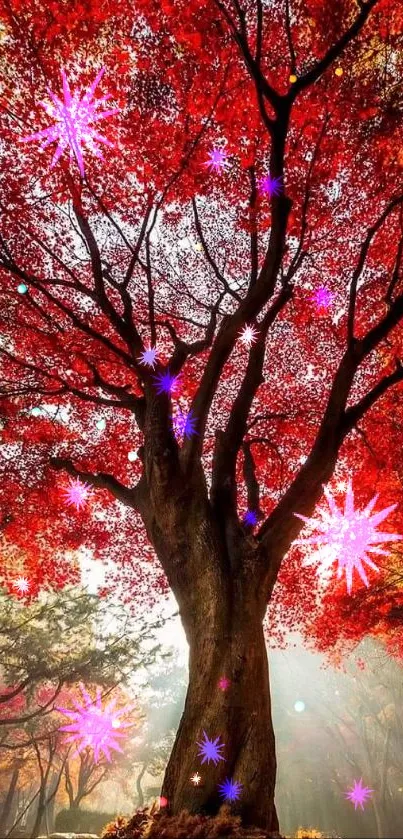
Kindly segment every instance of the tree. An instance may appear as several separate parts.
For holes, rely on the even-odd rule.
[[[65,735],[58,730],[63,722],[57,707],[71,707],[72,697],[82,702],[82,694],[77,688],[77,681],[102,688],[105,703],[115,696],[120,703],[123,699],[116,687],[129,682],[135,672],[154,663],[159,646],[155,641],[153,631],[160,623],[144,623],[140,632],[130,624],[127,613],[119,603],[108,605],[108,620],[104,616],[105,601],[77,587],[55,593],[43,593],[37,602],[25,603],[1,593],[0,644],[2,687],[0,695],[0,754],[12,755],[9,787],[2,806],[1,825],[10,826],[22,767],[35,761],[34,790],[28,792],[27,800],[14,820],[16,826],[31,806],[36,808],[32,826],[32,836],[38,835],[64,775],[72,806],[78,807],[82,799],[92,791],[105,775],[107,767],[102,759],[95,764],[93,750],[85,749],[77,758],[79,765],[77,788],[74,793],[71,766],[74,761],[65,745]]]
[[[70,809],[78,809],[83,799],[89,795],[107,775],[110,764],[103,757],[98,763],[94,763],[93,756],[90,749],[87,748],[80,752],[73,768],[68,760],[64,767],[65,788],[68,796]],[[72,770],[75,770],[76,779],[74,777]],[[77,783],[74,787],[74,779]]]
[[[19,726],[38,716],[52,711],[63,687],[74,684],[81,680],[109,687],[125,682],[133,672],[152,663],[159,648],[156,642],[150,647],[154,629],[161,624],[157,621],[153,626],[144,624],[141,632],[133,631],[127,614],[119,604],[109,604],[107,624],[104,619],[102,600],[77,587],[65,589],[57,594],[43,594],[40,600],[27,604],[13,598],[0,591],[0,652],[2,688],[0,694],[0,727]],[[47,690],[47,700],[35,705],[34,698],[40,695],[42,688]],[[113,632],[109,629],[112,621]]]
[[[146,772],[156,777],[161,777],[168,761],[180,720],[184,697],[186,693],[186,671],[177,662],[173,661],[170,668],[155,672],[149,682],[149,686],[152,693],[147,695],[143,707],[143,711],[146,722],[141,735],[141,741],[136,749],[136,753],[134,763],[140,767],[136,777],[137,807],[144,807],[144,795],[142,785],[142,781]]]
[[[130,4],[24,4],[1,2],[4,25],[3,174],[0,186],[2,303],[1,378],[4,456],[3,494],[4,579],[12,587],[11,561],[16,554],[34,593],[45,584],[60,587],[76,572],[69,553],[84,544],[101,559],[109,554],[116,562],[125,599],[146,598],[151,603],[170,586],[176,598],[190,648],[189,683],[184,712],[161,790],[170,810],[217,812],[219,773],[212,769],[199,790],[188,783],[203,730],[225,745],[225,772],[244,786],[234,808],[245,822],[278,832],[274,798],[276,765],[263,620],[281,569],[281,609],[300,608],[295,592],[307,590],[310,603],[316,594],[314,570],[300,569],[298,550],[283,562],[304,524],[294,513],[310,518],[327,482],[353,474],[357,505],[367,503],[377,480],[385,506],[396,501],[394,421],[401,419],[402,221],[403,194],[400,189],[399,124],[402,10],[387,0],[350,0],[271,3],[233,0],[137,0]],[[15,140],[49,127],[49,117],[38,113],[37,100],[60,88],[60,68],[68,65],[76,86],[94,82],[93,66],[107,65],[107,87],[122,111],[103,124],[113,146],[102,165],[91,153],[63,155],[49,174],[48,151],[38,158],[35,140],[19,145]],[[93,493],[80,510],[66,512],[61,492],[69,478],[87,483]],[[149,346],[158,352],[154,371],[147,363]],[[161,568],[152,579],[151,546]],[[231,680],[227,692],[217,688],[221,675]],[[183,250],[190,236],[197,250]],[[388,527],[401,523],[401,509]]]

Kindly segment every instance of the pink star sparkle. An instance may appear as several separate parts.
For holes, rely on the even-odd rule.
[[[101,752],[103,752],[107,760],[111,761],[110,750],[123,752],[117,740],[125,736],[123,729],[132,727],[135,723],[121,722],[120,717],[132,710],[133,706],[127,706],[117,711],[113,709],[117,700],[113,698],[103,709],[101,702],[101,689],[97,689],[96,700],[93,700],[83,685],[80,684],[85,704],[81,706],[73,699],[72,701],[77,710],[75,711],[63,708],[56,709],[71,718],[71,724],[60,727],[60,731],[71,732],[65,741],[69,742],[78,740],[77,751],[80,752],[89,746],[94,752],[94,759],[97,763]]]
[[[66,503],[70,506],[75,506],[77,510],[80,510],[85,504],[91,492],[91,486],[80,481],[77,477],[76,479],[72,480],[68,488],[63,490]]]
[[[344,793],[345,797],[351,801],[354,805],[356,810],[359,805],[363,811],[364,809],[364,803],[366,803],[366,799],[371,797],[371,794],[375,791],[373,790],[362,786],[362,777],[359,782],[354,781],[354,785],[350,792]]]
[[[313,294],[310,298],[311,302],[315,303],[318,309],[325,309],[329,308],[332,303],[334,299],[334,294],[325,287],[321,286],[322,287],[317,288]]]
[[[370,514],[379,496],[375,495],[363,510],[354,509],[354,497],[351,482],[349,482],[343,511],[338,508],[329,489],[323,488],[331,511],[319,510],[320,519],[309,518],[297,513],[293,514],[322,532],[318,535],[296,540],[296,544],[313,544],[318,546],[310,562],[316,558],[320,560],[323,569],[329,568],[334,561],[338,560],[338,579],[345,570],[348,594],[352,588],[353,569],[355,568],[365,585],[370,586],[362,563],[366,563],[373,570],[380,570],[367,554],[373,553],[387,556],[389,552],[377,546],[381,543],[403,539],[399,534],[376,531],[376,527],[398,506],[394,504],[371,516]]]
[[[96,157],[103,159],[103,155],[97,146],[95,141],[112,147],[113,145],[95,130],[94,123],[118,113],[118,108],[97,112],[100,105],[110,98],[110,93],[92,102],[95,90],[106,69],[102,68],[89,88],[81,99],[77,93],[72,96],[64,70],[61,71],[63,83],[63,91],[64,101],[60,100],[48,87],[48,92],[53,104],[40,103],[50,117],[56,121],[54,125],[28,136],[21,138],[22,143],[37,139],[45,141],[42,146],[43,150],[54,141],[58,143],[51,165],[52,169],[66,149],[70,149],[70,159],[75,157],[82,177],[84,177],[84,165],[82,151],[83,145],[90,149]]]
[[[229,687],[230,683],[230,681],[225,677],[221,677],[218,683],[219,688],[223,691],[224,691]]]

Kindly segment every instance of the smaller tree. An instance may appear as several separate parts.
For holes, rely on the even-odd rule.
[[[37,602],[28,604],[9,596],[4,590],[0,592],[0,726],[19,725],[50,711],[64,686],[84,681],[107,687],[125,682],[132,672],[153,662],[160,645],[156,642],[150,647],[154,630],[162,624],[158,621],[152,625],[144,623],[140,630],[131,628],[127,614],[119,604],[108,602],[108,626],[104,620],[105,606],[100,598],[76,587],[56,593],[44,593]],[[34,704],[33,697],[38,695],[37,688],[46,686],[54,688],[44,705]],[[108,629],[113,625],[113,633]]]
[[[134,671],[149,667],[155,660],[159,646],[155,639],[154,630],[161,625],[158,621],[152,624],[144,622],[141,629],[134,629],[121,605],[108,603],[108,624],[104,619],[104,602],[79,588],[71,588],[56,594],[44,593],[37,602],[25,603],[0,591],[0,755],[13,754],[8,773],[8,789],[2,803],[2,817],[10,832],[22,823],[27,813],[33,838],[42,829],[55,798],[63,775],[71,784],[74,773],[69,771],[69,760],[74,760],[66,734],[59,729],[72,721],[68,714],[63,717],[59,709],[71,709],[74,695],[80,699],[77,683],[86,684],[91,693],[90,700],[98,692],[101,700],[111,701],[111,693],[120,703],[123,693],[117,687],[128,683]],[[103,777],[103,770],[94,759],[94,752],[87,749],[85,754],[79,754],[78,786],[76,790],[70,788],[73,803],[76,807]],[[36,765],[34,778],[23,803],[13,815],[19,780],[17,768],[20,761],[28,759]]]
[[[177,660],[173,659],[171,667],[167,669],[166,665],[155,672],[149,680],[148,689],[145,693],[142,708],[145,718],[145,723],[140,735],[142,739],[134,750],[134,757],[129,772],[130,780],[133,773],[133,764],[136,770],[136,806],[140,808],[144,806],[145,800],[143,785],[143,780],[146,774],[156,778],[162,777],[172,749],[183,708],[186,691],[187,679],[186,668],[178,664]],[[125,792],[130,795],[129,784],[124,784]]]
[[[70,810],[77,810],[80,806],[81,802],[92,793],[99,784],[106,778],[112,765],[104,757],[95,763],[92,751],[88,746],[80,752],[76,758],[72,758],[67,761],[64,767],[64,776],[65,788],[68,798]]]

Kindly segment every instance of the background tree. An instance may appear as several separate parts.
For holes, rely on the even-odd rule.
[[[132,684],[133,677],[143,669],[143,680],[147,675],[147,669],[155,660],[160,647],[155,638],[155,630],[161,623],[144,620],[141,631],[128,622],[127,610],[112,602],[105,608],[107,601],[78,588],[66,588],[58,593],[43,592],[38,600],[27,602],[1,593],[0,643],[1,657],[0,752],[9,763],[9,783],[2,805],[2,830],[15,828],[26,816],[34,837],[51,821],[55,798],[63,777],[72,799],[71,806],[77,807],[104,777],[109,764],[101,758],[98,765],[94,760],[94,751],[88,749],[75,757],[65,745],[66,736],[57,729],[67,721],[57,711],[57,707],[71,707],[72,698],[83,701],[77,682],[101,687],[104,702],[113,695],[119,698],[119,686]],[[15,802],[22,778],[22,768],[27,764],[36,768],[32,779],[33,783],[15,813]],[[72,764],[79,763],[77,786],[74,790]],[[141,716],[136,710],[137,727]]]
[[[368,501],[377,482],[385,505],[397,501],[394,416],[401,416],[402,216],[403,196],[399,187],[399,79],[402,69],[402,11],[387,0],[346,0],[273,3],[221,0],[141,0],[105,5],[21,4],[7,1],[0,6],[3,22],[3,164],[0,184],[2,304],[1,358],[4,471],[2,484],[4,577],[16,557],[34,593],[45,584],[60,587],[78,574],[70,554],[84,544],[100,558],[108,554],[121,568],[120,581],[126,600],[142,595],[150,605],[169,584],[176,598],[190,648],[189,686],[183,715],[162,788],[173,814],[185,807],[214,814],[220,805],[217,771],[209,772],[201,789],[188,784],[202,730],[225,744],[226,772],[244,786],[234,809],[244,820],[277,832],[274,792],[276,768],[263,619],[281,568],[282,602],[295,601],[304,587],[315,597],[314,571],[300,569],[298,551],[283,562],[303,525],[295,513],[311,517],[326,482],[354,475],[357,505]],[[36,106],[47,85],[59,92],[61,66],[78,86],[94,81],[93,66],[106,64],[108,88],[122,112],[108,123],[108,138],[116,143],[102,166],[88,154],[84,168],[64,155],[49,175],[48,157],[15,140],[49,125]],[[93,496],[79,512],[67,511],[61,494],[69,475],[93,487]],[[178,440],[179,407],[196,426]],[[208,170],[205,164],[225,149],[229,165]],[[144,363],[148,344],[158,347],[155,371]],[[332,313],[323,311],[323,284],[335,302]],[[255,327],[255,341],[245,345],[239,339],[245,327]],[[163,569],[152,572],[150,545]],[[401,505],[390,524],[396,531],[402,519]],[[231,690],[218,689],[220,676],[230,679]]]
[[[161,624],[157,621],[152,626],[146,621],[139,632],[128,626],[128,614],[117,604],[109,603],[107,620],[104,614],[104,603],[95,595],[91,595],[79,588],[68,588],[56,594],[44,593],[39,600],[28,604],[0,592],[0,671],[2,686],[0,696],[0,726],[20,725],[37,716],[52,711],[63,687],[80,681],[91,682],[107,687],[126,682],[135,671],[152,663],[159,648],[153,631]],[[49,689],[46,703],[36,707],[32,699],[41,687]]]

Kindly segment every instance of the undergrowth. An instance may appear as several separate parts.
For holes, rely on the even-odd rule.
[[[223,805],[216,817],[210,817],[199,814],[192,815],[185,810],[177,816],[169,816],[155,808],[139,810],[129,819],[120,816],[114,821],[107,825],[101,835],[103,839],[268,839],[269,835],[256,828],[242,828],[241,823],[241,818],[231,815],[228,805]]]
[[[213,818],[199,814],[191,815],[186,809],[176,816],[169,816],[154,804],[151,809],[145,808],[136,812],[131,818],[117,817],[115,821],[108,824],[104,829],[101,835],[102,839],[268,839],[272,835],[256,828],[242,828],[240,817],[232,816],[227,805],[222,806],[217,816]],[[312,828],[299,828],[293,839],[325,839],[324,834]]]

